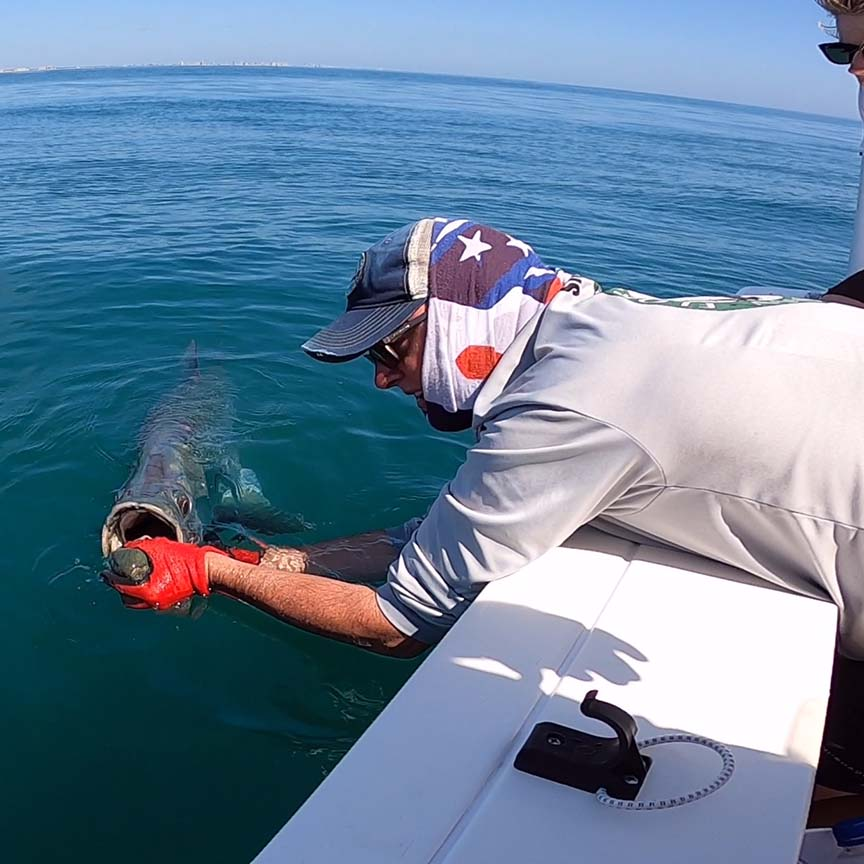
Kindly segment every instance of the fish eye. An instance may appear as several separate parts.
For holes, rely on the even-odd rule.
[[[188,515],[191,510],[191,502],[187,495],[180,493],[176,493],[175,499],[181,513],[184,517]]]

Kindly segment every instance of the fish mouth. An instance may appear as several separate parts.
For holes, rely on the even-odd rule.
[[[175,517],[162,508],[153,504],[130,502],[124,502],[114,506],[106,520],[102,530],[102,552],[105,557],[131,541],[145,537],[165,537],[178,542],[184,540],[184,530]]]

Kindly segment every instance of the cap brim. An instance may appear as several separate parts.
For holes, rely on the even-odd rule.
[[[303,350],[315,359],[327,362],[343,362],[357,358],[382,339],[389,335],[412,316],[426,301],[425,297],[396,304],[352,310],[343,314],[327,327],[320,331],[302,345]]]

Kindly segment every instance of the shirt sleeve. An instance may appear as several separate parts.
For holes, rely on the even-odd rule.
[[[623,431],[590,417],[555,408],[533,408],[529,410],[512,410],[487,422],[477,442],[452,481],[442,491],[389,570],[387,582],[378,589],[378,603],[383,614],[400,632],[429,644],[437,642],[487,583],[511,574],[568,538],[575,530],[601,513],[620,515],[643,508],[657,491],[658,467],[642,447]]]
[[[402,550],[414,532],[423,521],[422,517],[414,517],[401,525],[386,529],[385,531],[394,548],[398,551]]]

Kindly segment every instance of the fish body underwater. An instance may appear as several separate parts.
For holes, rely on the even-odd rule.
[[[187,349],[184,361],[185,375],[179,385],[157,404],[147,417],[140,436],[138,462],[130,477],[120,490],[102,528],[102,552],[106,557],[128,542],[143,537],[164,537],[186,543],[200,543],[204,535],[204,524],[199,511],[208,501],[208,465],[223,461],[231,411],[231,401],[225,381],[214,372],[202,372],[199,365],[197,347],[193,341]]]
[[[290,534],[310,527],[298,516],[276,509],[264,495],[255,472],[241,465],[236,448],[230,443],[234,401],[225,378],[214,370],[201,371],[195,341],[191,342],[185,354],[183,380],[149,412],[139,438],[139,459],[130,477],[118,493],[101,531],[102,551],[115,573],[139,583],[149,578],[149,567],[136,550],[123,550],[124,544],[146,537],[163,537],[185,543],[200,544],[204,541],[220,544],[219,528],[240,529],[240,537],[232,536],[235,544],[249,531],[266,534]]]

